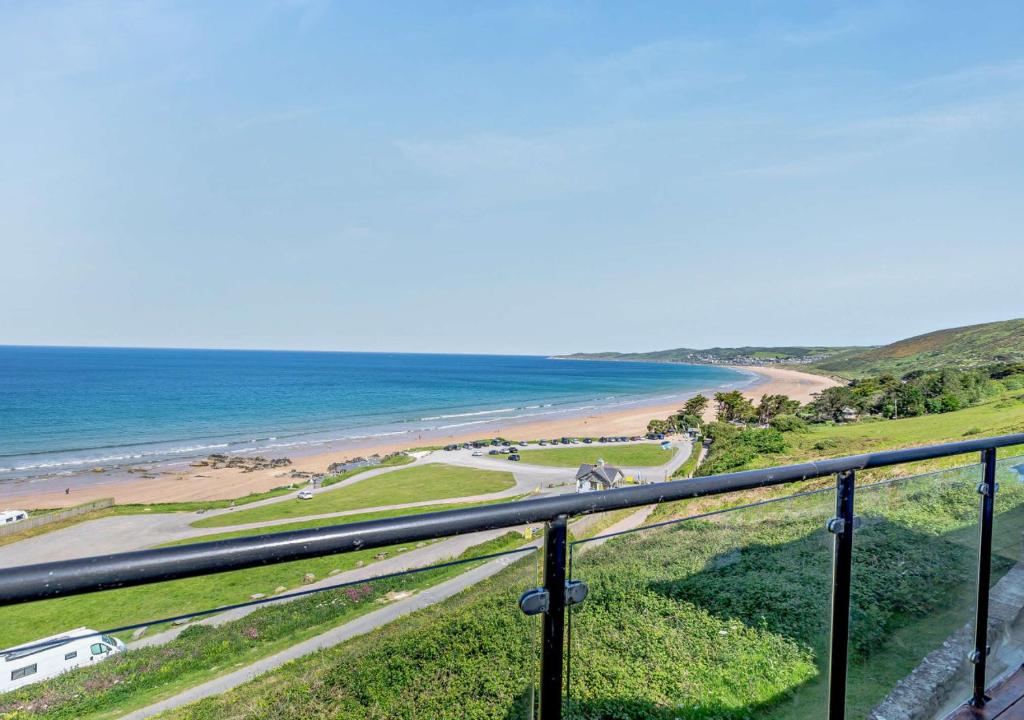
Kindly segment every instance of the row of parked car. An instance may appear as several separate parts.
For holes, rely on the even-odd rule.
[[[598,438],[587,437],[579,438],[562,437],[550,439],[543,439],[537,442],[538,446],[589,444],[596,442],[604,443],[625,442],[638,442],[644,439],[653,440],[663,440],[666,436],[662,433],[649,433],[645,436],[602,436]],[[497,446],[503,449],[489,451],[489,455],[504,454],[509,454],[516,451],[520,447],[529,445],[528,441],[511,441],[500,439],[494,439],[445,445],[444,451],[453,451],[461,449],[472,449],[479,450],[484,448]]]

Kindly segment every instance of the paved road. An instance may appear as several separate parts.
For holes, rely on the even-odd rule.
[[[139,720],[231,690],[286,663],[322,649],[328,648],[369,632],[399,618],[448,598],[495,574],[520,558],[522,554],[496,559],[428,589],[347,623],[238,670],[221,676],[157,703],[123,716],[121,720]],[[609,527],[605,533],[619,532],[640,526],[654,508],[648,505]],[[582,548],[596,547],[602,541],[595,541]],[[539,540],[529,546],[536,548],[540,545]],[[518,612],[518,608],[510,607],[509,612]]]
[[[513,471],[516,482],[514,487],[498,493],[391,505],[216,528],[193,528],[189,526],[199,518],[193,513],[112,516],[83,523],[0,547],[0,568],[140,550],[187,538],[216,534],[238,529],[272,528],[277,525],[311,519],[340,518],[354,514],[430,505],[455,504],[499,499],[535,492],[550,493],[571,491],[574,480],[574,469],[511,463],[502,456],[473,457],[471,450],[439,451],[420,456],[412,464],[370,470],[314,493],[332,492],[359,482],[415,465],[441,463],[491,470]],[[666,465],[655,468],[622,468],[629,474],[655,482],[668,477],[684,462],[690,451],[689,440],[677,441],[679,450]],[[284,502],[298,502],[292,494],[245,505],[245,509]],[[239,509],[224,509],[206,513],[203,518],[228,514]],[[602,447],[597,442],[590,447]]]

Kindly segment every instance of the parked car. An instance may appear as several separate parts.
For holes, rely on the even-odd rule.
[[[482,457],[483,455],[484,454],[480,451],[474,451],[472,454],[473,457]]]
[[[545,440],[541,440],[538,444],[540,446],[547,446],[548,444],[549,443]]]
[[[500,451],[495,449],[491,449],[493,450],[488,451],[488,455],[495,456],[501,453],[500,452]]]
[[[303,490],[298,493],[297,498],[301,500],[309,500],[313,498],[313,493],[309,490]]]
[[[592,444],[593,441],[592,438],[584,438],[582,442],[585,444]]]
[[[508,460],[513,461],[519,461],[521,456],[517,453],[512,453],[508,455]]]

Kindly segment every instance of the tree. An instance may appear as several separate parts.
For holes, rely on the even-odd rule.
[[[669,425],[667,421],[658,419],[653,419],[648,423],[647,430],[648,433],[665,433],[669,431]]]
[[[729,392],[717,392],[714,397],[717,404],[716,414],[718,421],[731,422],[749,422],[757,416],[752,402],[739,391],[731,391]]]
[[[764,394],[761,399],[757,409],[757,413],[758,419],[761,424],[769,424],[776,416],[785,414],[790,415],[795,414],[800,407],[799,401],[794,400],[783,394],[773,395]]]
[[[848,386],[837,386],[828,388],[814,395],[814,399],[809,407],[815,418],[821,421],[832,420],[838,421],[842,419],[843,409],[847,407],[858,408],[858,403],[854,391]]]
[[[709,399],[702,394],[698,394],[687,400],[680,414],[687,415],[691,415],[699,417],[703,417],[709,403]]]

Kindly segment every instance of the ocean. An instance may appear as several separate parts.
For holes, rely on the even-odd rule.
[[[78,473],[100,465],[107,469],[151,463],[182,463],[217,452],[282,456],[374,439],[388,440],[478,431],[486,437],[488,424],[542,419],[623,407],[642,401],[685,397],[693,392],[748,384],[750,376],[727,368],[695,365],[558,360],[547,357],[376,353],[44,347],[0,346],[0,481]]]

